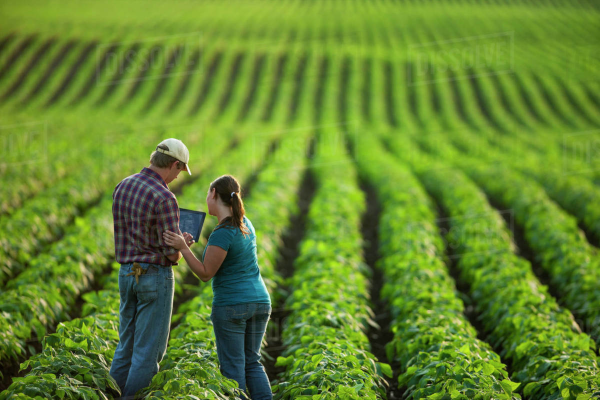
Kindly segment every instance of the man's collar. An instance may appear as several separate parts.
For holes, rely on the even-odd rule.
[[[167,184],[161,176],[157,172],[152,170],[152,169],[145,167],[139,172],[146,175],[151,176],[158,180],[165,188],[169,189]]]

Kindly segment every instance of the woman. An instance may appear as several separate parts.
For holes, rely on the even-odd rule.
[[[246,218],[238,181],[232,175],[223,175],[211,183],[206,200],[209,214],[218,217],[218,224],[210,235],[202,257],[202,261],[198,260],[190,250],[186,241],[190,235],[182,236],[170,231],[164,232],[164,238],[167,244],[181,251],[187,263],[192,270],[202,281],[206,282],[214,277],[212,284],[214,294],[211,315],[216,341],[218,357],[222,374],[238,382],[240,388],[246,392],[246,386],[252,399],[272,399],[271,388],[264,368],[260,362],[260,349],[262,341],[271,312],[271,301],[258,267],[255,230],[251,222]]]

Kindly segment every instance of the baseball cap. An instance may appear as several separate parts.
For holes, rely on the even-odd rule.
[[[186,146],[179,140],[174,138],[170,138],[164,140],[157,146],[156,151],[171,156],[179,161],[185,163],[186,169],[191,176],[191,172],[188,165],[189,161],[189,152]],[[159,147],[162,146],[167,148],[166,150]]]

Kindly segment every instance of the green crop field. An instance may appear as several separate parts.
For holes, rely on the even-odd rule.
[[[208,185],[221,174],[234,174],[242,184],[246,212],[256,228],[259,264],[274,307],[263,345],[263,359],[276,399],[558,399],[581,400],[600,398],[600,3],[593,0],[373,0],[244,1],[140,0],[7,0],[0,1],[0,392],[0,399],[114,399],[121,393],[108,371],[119,339],[119,264],[115,262],[111,195],[117,182],[148,165],[149,155],[163,138],[176,137],[189,147],[192,176],[182,176],[170,185],[181,207],[205,210]],[[181,263],[176,267],[174,312],[167,352],[150,386],[137,393],[147,399],[224,399],[238,396],[237,383],[220,374],[211,319],[212,290]],[[210,216],[194,252],[200,255],[216,219]]]

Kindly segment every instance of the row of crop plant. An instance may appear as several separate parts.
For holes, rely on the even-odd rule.
[[[581,333],[569,311],[561,308],[545,287],[539,283],[528,262],[514,255],[509,236],[501,216],[490,206],[479,189],[458,171],[448,170],[444,171],[429,171],[422,179],[423,183],[446,208],[451,226],[448,242],[459,243],[462,256],[458,264],[463,274],[463,279],[471,285],[471,292],[486,328],[490,333],[488,340],[502,349],[501,356],[511,361],[512,379],[526,385],[522,388],[524,397],[535,399],[547,399],[551,396],[574,399],[582,393],[590,396],[600,390],[599,369],[595,353],[595,343],[588,335]],[[568,392],[570,396],[563,396]]]
[[[502,206],[513,210],[517,223],[524,228],[526,240],[536,254],[537,259],[550,276],[552,285],[558,289],[561,302],[577,316],[585,321],[585,328],[598,343],[600,339],[600,303],[600,290],[597,284],[600,279],[600,260],[596,250],[591,247],[578,227],[575,219],[567,214],[548,198],[543,188],[518,173],[502,168],[480,168],[464,169],[492,199]]]
[[[482,191],[460,171],[445,163],[433,160],[413,164],[406,154],[418,152],[417,147],[406,145],[395,154],[410,163],[424,185],[445,211],[447,226],[446,240],[450,245],[463,281],[468,283],[478,313],[487,333],[486,339],[498,349],[503,359],[510,360],[512,379],[522,384],[519,391],[527,398],[536,399],[558,398],[573,399],[589,398],[600,390],[599,371],[594,342],[589,336],[580,331],[569,311],[561,308],[545,286],[541,285],[528,262],[514,254],[515,247],[501,214],[490,205]],[[424,160],[428,155],[419,155],[418,160]]]
[[[274,382],[273,389],[276,398],[283,399],[316,398],[322,399],[345,398],[385,398],[386,389],[384,374],[392,377],[389,365],[378,362],[374,355],[369,352],[370,345],[366,333],[374,315],[370,307],[368,279],[371,273],[363,260],[360,224],[362,213],[365,209],[364,195],[358,186],[357,177],[350,159],[339,141],[321,140],[331,136],[322,131],[318,137],[312,169],[317,188],[309,210],[305,236],[300,245],[299,256],[294,262],[295,269],[290,282],[291,295],[285,300],[285,307],[291,312],[286,319],[282,333],[282,340],[286,348],[275,364],[286,368]]]
[[[593,216],[584,217],[582,212],[587,211],[587,215],[598,213],[591,207],[578,207],[583,203],[593,203],[599,194],[584,179],[598,180],[598,173],[592,153],[599,137],[597,131],[598,121],[594,115],[598,108],[583,92],[582,83],[572,80],[567,87],[564,81],[549,74],[518,74],[518,82],[508,76],[491,74],[484,70],[474,70],[468,82],[457,82],[452,85],[433,83],[424,86],[435,85],[437,91],[447,91],[449,86],[454,88],[469,124],[480,136],[493,138],[493,142],[504,150],[503,154],[508,162],[515,160],[515,166],[519,166],[524,157],[532,162],[526,166],[529,173],[534,173],[556,200],[590,226]],[[474,137],[474,130],[464,129],[453,118],[451,126],[446,126],[450,139],[470,132],[472,140],[478,141],[479,137]],[[525,89],[529,95],[540,92],[545,96],[535,96],[528,102],[516,93],[515,85]],[[450,78],[440,73],[437,79],[442,81]],[[561,116],[560,120],[550,123],[555,115]],[[540,115],[542,109],[546,109],[546,114]],[[486,152],[493,150],[484,145]],[[571,195],[565,192],[579,192]],[[446,96],[445,106],[449,106]]]
[[[93,169],[98,162],[98,141],[89,139],[90,130],[95,128],[93,123],[86,124],[87,128],[82,128],[81,120],[76,116],[62,116],[51,121],[45,116],[32,117],[25,113],[15,112],[2,117],[2,124],[0,128],[0,140],[6,151],[3,161],[0,165],[0,174],[3,184],[0,188],[0,215],[5,219],[38,194],[79,169],[88,168]],[[75,152],[73,145],[74,141],[79,144]],[[97,132],[106,136],[107,132]],[[65,137],[69,140],[57,140]]]
[[[81,170],[55,182],[47,189],[27,202],[20,208],[0,222],[0,285],[4,284],[26,268],[29,262],[49,243],[64,234],[64,230],[83,209],[92,206],[97,201],[115,179],[115,174],[102,174],[101,170],[113,170],[117,172],[131,171],[138,157],[142,157],[149,147],[160,141],[158,135],[145,135],[140,146],[140,139],[132,135],[128,135],[122,138],[118,147],[111,150],[113,157],[109,157],[101,149],[93,159],[97,162],[95,166],[83,165]]]
[[[530,73],[520,71],[514,75],[496,74],[485,68],[468,70],[468,79],[456,79],[452,72],[432,67],[430,80],[408,88],[409,95],[416,92],[415,107],[422,124],[431,125],[443,123],[443,130],[452,137],[457,130],[469,129],[485,133],[491,132],[500,133],[499,137],[506,143],[522,142],[531,147],[528,149],[545,157],[548,151],[555,155],[563,155],[574,135],[589,134],[589,129],[596,129],[597,123],[592,115],[597,108],[584,92],[581,82],[572,80],[567,87],[564,80],[558,79],[550,74],[539,74],[535,77]],[[436,45],[439,51],[443,51],[444,43],[436,30],[430,30],[429,35],[440,40]],[[582,170],[585,164],[569,160],[575,170]],[[417,69],[417,74],[412,74],[418,78],[419,65],[412,65],[412,70]],[[436,100],[427,99],[429,93],[433,93]],[[568,103],[563,102],[563,98],[568,98]],[[459,32],[461,27],[453,26]],[[440,131],[440,126],[432,129]],[[591,172],[593,176],[597,177],[597,173]]]
[[[517,138],[508,138],[486,132],[477,134],[470,131],[462,131],[450,136],[452,142],[459,149],[479,158],[481,163],[497,163],[514,169],[534,179],[543,186],[550,198],[557,203],[566,211],[576,217],[579,223],[592,240],[600,241],[600,209],[597,205],[600,201],[600,189],[593,183],[593,177],[589,174],[593,169],[592,159],[589,164],[571,163],[581,158],[586,158],[585,154],[589,153],[598,139],[593,132],[573,136],[580,142],[581,154],[572,154],[570,150],[566,149],[561,153],[547,152],[543,155],[537,154],[525,143],[520,142]],[[434,135],[430,140],[438,143],[439,135]]]
[[[515,391],[520,385],[510,380],[506,366],[488,344],[478,339],[476,329],[466,320],[464,305],[444,262],[444,244],[438,230],[434,208],[424,189],[413,174],[389,155],[372,134],[356,136],[354,144],[360,174],[375,188],[382,210],[379,224],[380,260],[376,263],[383,273],[384,285],[380,296],[388,301],[392,317],[391,328],[395,338],[387,345],[388,360],[398,360],[403,367],[397,383],[407,397],[441,399],[446,397],[459,398],[478,398],[517,399],[521,397]]]
[[[516,224],[523,229],[526,242],[535,253],[536,259],[548,274],[552,285],[558,292],[558,300],[574,314],[581,323],[583,329],[598,343],[600,336],[599,319],[600,305],[598,304],[599,292],[597,285],[600,272],[600,259],[596,248],[589,243],[577,224],[577,220],[554,203],[541,185],[531,178],[505,164],[491,162],[487,159],[476,158],[466,150],[461,152],[450,146],[444,138],[438,135],[430,138],[429,150],[460,167],[484,190],[486,194],[497,206],[513,210]],[[406,141],[391,140],[390,144],[399,154],[405,152]]]

